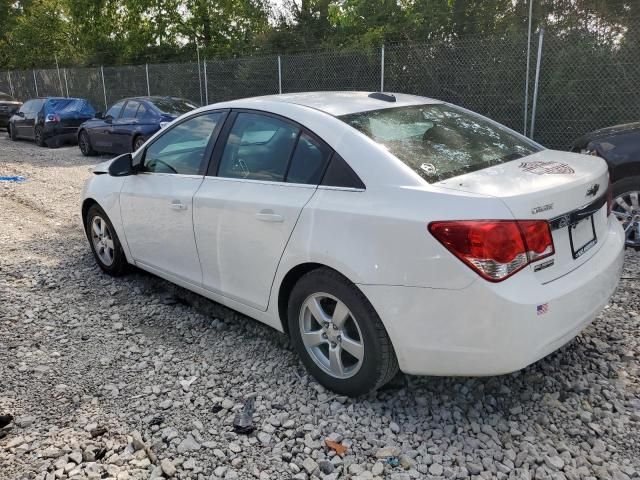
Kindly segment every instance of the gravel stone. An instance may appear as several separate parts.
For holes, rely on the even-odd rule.
[[[0,477],[10,479],[56,480],[63,479],[259,479],[335,480],[339,478],[407,480],[437,477],[487,479],[638,479],[640,470],[640,252],[626,251],[622,279],[608,306],[580,336],[549,356],[513,374],[479,378],[407,378],[401,389],[389,388],[360,399],[350,399],[322,389],[301,367],[286,335],[151,275],[134,270],[118,279],[105,275],[96,266],[83,231],[79,200],[84,179],[92,175],[88,169],[111,157],[82,157],[76,145],[47,150],[26,142],[11,142],[3,132],[0,136],[0,175],[24,175],[28,181],[18,184],[0,182],[0,332],[9,332],[0,336],[0,414],[11,413],[15,418],[12,428],[0,430]],[[233,432],[233,418],[249,396],[255,398],[254,433],[243,435]],[[343,459],[325,445],[325,439],[335,440],[348,448]],[[385,463],[398,458],[398,467]]]

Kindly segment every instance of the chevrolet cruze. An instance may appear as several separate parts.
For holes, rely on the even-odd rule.
[[[187,113],[146,141],[138,150],[97,166],[82,193],[82,219],[97,264],[110,275],[122,274],[130,263],[243,313],[288,334],[306,367],[323,385],[344,395],[361,395],[382,386],[398,372],[425,375],[493,375],[519,370],[564,345],[590,323],[607,303],[616,286],[623,261],[624,233],[611,211],[607,164],[598,157],[549,150],[493,121],[453,105],[427,98],[400,94],[355,92],[319,92],[260,97],[215,104]]]

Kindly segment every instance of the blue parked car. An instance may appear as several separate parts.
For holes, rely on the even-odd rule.
[[[87,156],[102,153],[120,154],[135,151],[150,137],[160,129],[181,115],[194,109],[198,106],[189,100],[173,97],[166,97],[149,96],[124,99],[119,101],[109,108],[105,114],[98,113],[94,119],[84,122],[78,129],[78,145],[83,155]]]
[[[40,97],[27,100],[10,118],[8,128],[11,140],[26,139],[34,140],[38,146],[56,147],[66,142],[76,142],[78,127],[87,120],[94,117],[95,111],[88,100],[80,98],[50,97]]]

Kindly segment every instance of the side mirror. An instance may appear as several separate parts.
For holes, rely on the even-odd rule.
[[[95,118],[99,119],[103,119],[104,115],[103,112],[99,111],[95,113]]]
[[[116,177],[128,176],[136,174],[136,170],[133,166],[133,161],[131,153],[127,153],[114,158],[109,166],[108,171],[109,175]]]
[[[24,117],[25,115],[25,113],[21,111],[17,111],[15,114],[20,117]]]
[[[114,118],[110,115],[108,115],[103,118],[106,123],[112,123],[113,119]]]

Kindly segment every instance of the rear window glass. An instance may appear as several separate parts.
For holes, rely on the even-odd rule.
[[[15,101],[15,99],[9,95],[4,93],[1,93],[0,91],[0,101]]]
[[[157,100],[154,100],[153,103],[162,113],[172,115],[181,115],[190,111],[198,107],[196,105],[184,99],[161,99]]]
[[[428,182],[434,182],[527,156],[541,150],[538,145],[498,124],[466,111],[449,105],[437,104],[392,108],[351,114],[339,117],[345,122],[370,137],[402,161]]]
[[[78,112],[94,115],[95,111],[91,105],[85,99],[62,99],[51,99],[47,100],[46,107],[47,112],[67,113]]]

